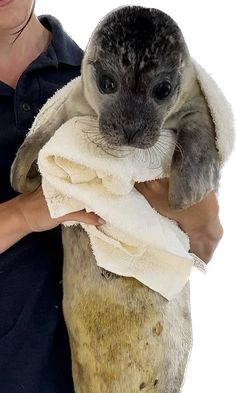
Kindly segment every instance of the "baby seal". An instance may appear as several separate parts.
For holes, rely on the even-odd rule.
[[[79,114],[76,103],[82,93],[86,98],[89,105],[85,110],[87,114],[92,107],[93,113],[98,116],[100,142],[113,152],[121,146],[129,146],[149,150],[150,154],[155,156],[159,137],[164,129],[177,134],[177,141],[172,160],[170,174],[169,203],[172,208],[181,209],[200,201],[209,191],[218,189],[219,182],[220,162],[215,140],[215,127],[209,112],[208,106],[197,79],[195,67],[180,29],[170,16],[157,9],[130,6],[117,9],[109,14],[98,24],[87,46],[82,64],[83,92],[68,89],[68,96],[54,108],[58,115],[45,122],[45,128],[40,127],[33,135],[29,135],[22,147],[36,161],[39,149],[45,144],[59,126],[71,117]],[[160,143],[160,152],[164,152],[165,146]],[[11,173],[17,176],[18,168]],[[16,160],[13,167],[19,165]],[[30,154],[27,146],[31,145]],[[38,143],[33,142],[34,137]],[[23,173],[20,178],[24,179]]]
[[[176,23],[162,11],[130,6],[117,9],[106,16],[96,28],[85,51],[80,82],[73,81],[63,88],[63,95],[56,94],[48,101],[39,114],[18,153],[12,167],[12,185],[20,192],[36,188],[41,183],[36,163],[39,151],[61,125],[73,116],[88,114],[98,116],[99,128],[96,141],[109,151],[114,152],[123,146],[145,150],[149,149],[150,154],[156,154],[154,149],[163,129],[176,133],[177,143],[173,154],[170,171],[170,205],[180,210],[202,199],[207,192],[218,187],[219,169],[219,159],[215,141],[215,132],[206,101],[197,81],[194,66],[182,34]],[[157,393],[180,393],[191,346],[191,322],[188,283],[173,301],[168,301],[133,278],[112,276],[108,281],[97,265],[86,233],[77,226],[63,229],[64,262],[63,283],[64,292],[63,307],[71,345],[73,376],[76,393],[137,393],[141,391]],[[82,106],[77,105],[82,94],[85,99]]]
[[[99,117],[99,129],[103,141],[107,146],[116,147],[128,145],[141,149],[149,149],[152,155],[152,146],[156,145],[163,129],[170,129],[177,133],[178,138],[176,148],[173,155],[170,176],[169,202],[172,208],[180,209],[198,202],[211,190],[218,188],[219,170],[219,156],[216,148],[214,126],[204,97],[200,89],[189,52],[180,29],[174,21],[166,14],[156,9],[148,9],[140,7],[124,7],[107,16],[98,26],[94,33],[86,51],[83,63],[82,74],[86,81],[85,96]]]

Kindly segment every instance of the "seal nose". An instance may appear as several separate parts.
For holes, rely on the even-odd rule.
[[[129,125],[125,125],[127,126],[123,127],[123,131],[127,140],[128,144],[129,144],[135,140],[135,138],[140,131],[141,131],[140,128],[135,127],[135,126],[131,124]]]

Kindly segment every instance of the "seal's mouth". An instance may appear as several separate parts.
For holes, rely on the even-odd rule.
[[[144,141],[140,140],[136,145],[134,141],[127,143],[127,140],[116,138],[112,139],[112,135],[109,134],[109,129],[102,129],[99,124],[97,117],[93,116],[89,125],[86,123],[82,131],[86,136],[90,143],[95,144],[99,150],[113,157],[121,159],[128,157],[133,159],[146,168],[154,169],[167,168],[165,173],[169,173],[168,170],[175,146],[176,146],[177,136],[171,129],[165,129],[157,130],[155,137],[150,138],[150,142],[148,142],[144,133]],[[122,129],[117,130],[117,135],[122,135]]]
[[[156,143],[158,139],[157,134],[156,136],[148,137],[142,129],[126,132],[128,131],[123,128],[117,129],[115,133],[110,130],[106,128],[101,127],[99,130],[101,140],[109,147],[113,148],[117,148],[136,149],[134,148],[141,149],[147,149],[153,147]]]
[[[100,114],[98,121],[98,137],[109,146],[118,148],[123,147],[143,149],[150,148],[156,143],[160,134],[160,129],[159,125],[160,121],[153,116],[147,116],[146,114],[139,116],[137,112],[133,114],[131,111],[126,117],[122,112],[112,110],[108,110]]]

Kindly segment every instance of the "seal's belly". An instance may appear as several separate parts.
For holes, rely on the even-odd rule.
[[[161,296],[134,279],[108,274],[98,267],[92,252],[87,234],[79,227],[63,228],[64,258],[64,276],[63,281],[64,291],[63,308],[71,345],[72,357],[73,376],[76,393],[134,393],[138,392],[173,393],[179,392],[182,384],[192,339],[188,284],[175,300],[168,302]]]

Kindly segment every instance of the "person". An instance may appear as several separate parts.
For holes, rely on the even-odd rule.
[[[70,220],[96,225],[103,224],[103,219],[95,214],[83,211],[75,212],[57,219],[51,219],[41,187],[32,192],[17,194],[10,186],[10,168],[16,154],[35,116],[41,107],[54,92],[79,74],[83,52],[66,33],[59,22],[52,16],[37,17],[34,11],[35,4],[34,0],[0,0],[0,113],[1,117],[0,134],[0,262],[0,391],[7,393],[69,393],[73,392],[69,344],[62,312],[62,262],[63,256],[60,225],[63,221]],[[219,209],[217,199],[214,193],[210,193],[199,204],[178,213],[168,208],[168,180],[139,183],[134,186],[147,198],[150,204],[160,213],[177,220],[181,228],[190,235],[191,250],[206,261],[210,259],[222,235],[222,227],[219,220]]]
[[[73,393],[69,345],[61,308],[62,292],[62,263],[63,255],[60,229],[57,225],[66,219],[70,219],[95,225],[99,224],[99,217],[93,213],[79,212],[65,216],[58,220],[51,219],[41,189],[22,195],[17,195],[10,186],[10,168],[18,148],[20,147],[33,120],[40,108],[53,93],[79,74],[83,52],[63,30],[62,26],[55,18],[48,16],[37,18],[34,12],[34,0],[0,0],[0,115],[1,119],[0,132],[0,265],[0,393]]]

